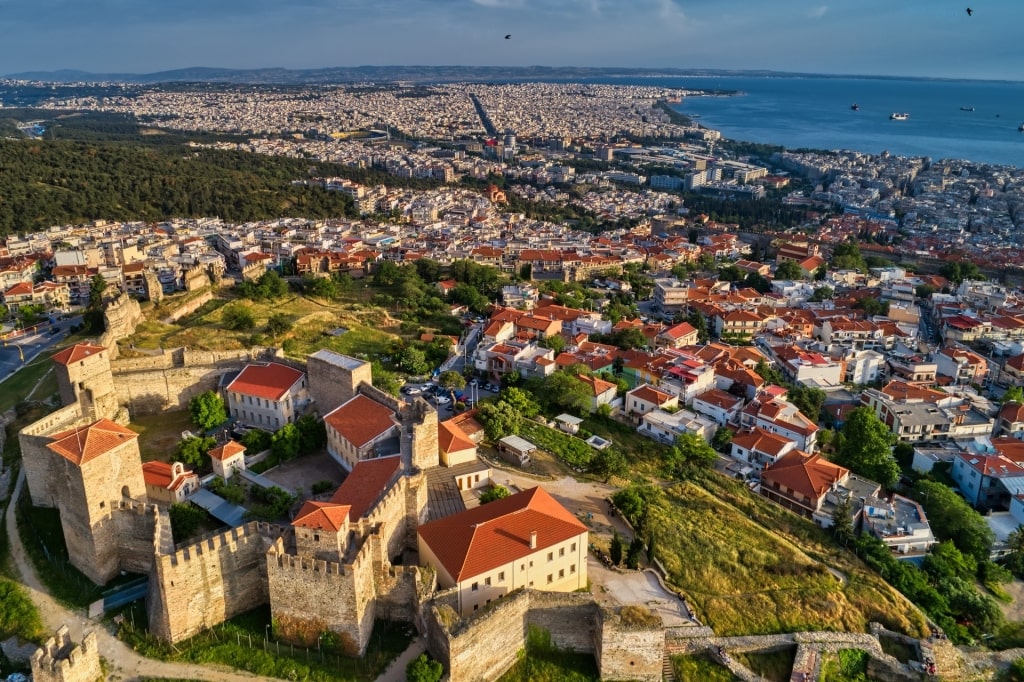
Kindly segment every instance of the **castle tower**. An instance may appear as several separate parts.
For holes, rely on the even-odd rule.
[[[360,384],[365,383],[372,386],[371,363],[325,349],[321,349],[307,358],[307,371],[310,393],[320,414],[325,415],[354,397]]]
[[[75,647],[71,641],[68,629],[65,624],[56,632],[56,636],[48,639],[45,644],[34,653],[31,660],[31,668],[33,679],[37,682],[97,682],[103,679],[95,631],[86,632],[81,647]]]
[[[105,347],[86,343],[81,343],[70,347],[53,356],[61,400],[64,405],[79,404],[83,415],[90,419],[113,418],[118,409],[118,401],[110,365],[110,353]]]
[[[425,469],[438,466],[439,462],[438,431],[438,419],[437,412],[428,405],[424,399],[418,398],[411,407],[412,433],[410,459],[411,468]]]
[[[296,552],[298,555],[343,564],[349,532],[349,518],[350,506],[329,502],[306,501],[292,521],[295,533]]]
[[[146,500],[146,492],[136,432],[106,419],[101,419],[93,423],[52,434],[46,448],[55,455],[50,459],[51,481],[58,489],[52,491],[60,513],[61,523],[71,562],[96,584],[104,584],[117,574],[120,567],[119,546],[120,539],[116,524],[112,517],[113,509],[122,499]]]

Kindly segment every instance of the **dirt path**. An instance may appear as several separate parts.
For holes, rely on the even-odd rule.
[[[158,677],[183,679],[188,678],[213,682],[245,682],[253,680],[271,682],[278,678],[259,677],[248,673],[237,673],[226,668],[201,666],[192,664],[163,662],[142,657],[121,641],[101,623],[90,621],[83,613],[69,610],[58,603],[45,592],[27,556],[17,530],[14,509],[25,487],[25,473],[21,470],[6,517],[5,530],[9,539],[12,560],[21,578],[21,582],[38,609],[45,628],[53,633],[62,625],[67,625],[73,641],[80,644],[83,631],[94,630],[97,634],[100,654],[106,661],[110,671],[108,680],[137,681],[147,677]]]

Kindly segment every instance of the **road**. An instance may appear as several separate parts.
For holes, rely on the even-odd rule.
[[[68,337],[68,328],[72,325],[81,323],[81,316],[58,322],[59,333],[51,336],[46,328],[38,333],[31,333],[7,339],[5,345],[0,345],[0,381],[7,379],[24,365],[30,362],[41,353],[55,346]]]

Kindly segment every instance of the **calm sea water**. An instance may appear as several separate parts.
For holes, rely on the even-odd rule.
[[[790,148],[849,149],[873,154],[886,150],[893,154],[960,159],[1024,167],[1024,133],[1016,129],[1024,120],[1024,82],[899,80],[860,78],[726,78],[647,79],[634,81],[703,89],[740,90],[743,94],[732,97],[692,97],[675,106],[680,112],[699,116],[698,121],[732,139],[777,144]],[[888,116],[895,111],[909,113],[909,121],[891,121]],[[850,110],[853,103],[859,104],[859,111]],[[973,107],[975,111],[960,111],[961,107]]]

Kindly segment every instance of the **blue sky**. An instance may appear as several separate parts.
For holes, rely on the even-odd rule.
[[[0,0],[0,73],[68,68],[99,72],[147,72],[192,66],[313,68],[331,66],[413,64],[629,66],[692,68],[765,69],[806,72],[1011,79],[1024,79],[1024,49],[1019,34],[1024,23],[1024,3],[1019,0],[846,0],[805,2],[800,0],[541,0],[229,0]],[[965,15],[968,2],[975,9],[973,18]]]

